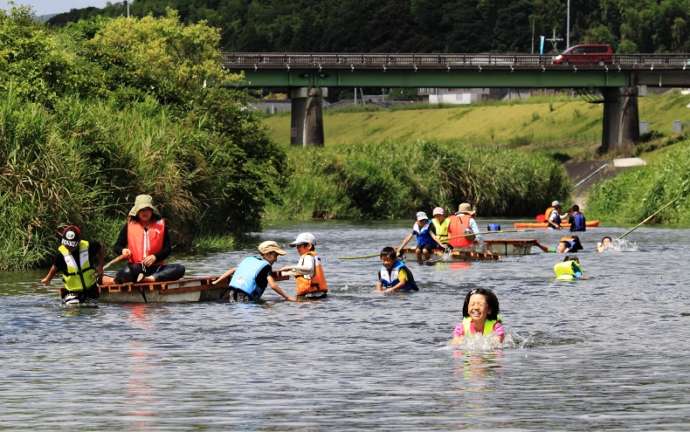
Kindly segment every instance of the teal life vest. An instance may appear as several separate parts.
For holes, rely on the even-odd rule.
[[[248,257],[241,262],[236,269],[230,281],[229,286],[230,288],[242,291],[253,298],[260,298],[262,295],[265,288],[259,287],[256,282],[256,278],[261,271],[270,266],[270,263],[259,257]]]
[[[418,287],[411,272],[404,263],[404,262],[398,259],[390,270],[383,266],[381,268],[379,272],[379,279],[384,289],[392,287],[400,283],[399,276],[399,271],[404,270],[407,276],[406,284],[400,289],[404,291],[418,291]]]

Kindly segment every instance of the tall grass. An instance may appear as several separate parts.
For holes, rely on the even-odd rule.
[[[175,246],[192,247],[194,236],[238,233],[257,229],[264,202],[280,180],[279,150],[264,146],[265,156],[260,164],[243,149],[248,143],[238,142],[220,130],[212,112],[190,112],[181,120],[151,98],[122,107],[112,100],[91,101],[68,97],[58,100],[51,110],[19,99],[11,92],[0,96],[0,216],[4,222],[0,226],[0,270],[24,268],[45,263],[56,246],[55,229],[62,224],[77,223],[83,227],[86,237],[111,245],[137,194],[146,193],[153,195],[161,213],[170,220]],[[242,114],[237,110],[222,110],[228,122],[240,122]],[[259,134],[251,143],[261,146],[261,133],[255,131],[244,135]],[[253,122],[244,121],[245,126],[251,130]]]
[[[639,222],[673,199],[678,198],[675,203],[658,214],[651,222],[690,226],[690,170],[690,140],[685,140],[668,149],[661,155],[653,159],[647,166],[627,171],[610,180],[602,182],[593,188],[588,201],[588,211],[592,217],[598,218],[610,223],[631,224]]]
[[[410,217],[418,210],[429,210],[437,205],[452,209],[465,200],[473,203],[482,215],[519,216],[530,215],[543,208],[547,201],[568,196],[570,186],[561,165],[547,156],[536,154],[527,155],[518,151],[492,148],[483,151],[457,143],[453,144],[428,141],[414,143],[357,144],[304,151],[295,148],[289,152],[291,175],[285,194],[289,199],[283,204],[269,207],[269,219],[350,218],[369,218],[378,219]]]

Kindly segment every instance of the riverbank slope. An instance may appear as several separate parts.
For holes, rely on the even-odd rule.
[[[266,117],[269,134],[288,154],[290,178],[284,203],[268,206],[268,219],[353,218],[374,218],[411,217],[416,209],[428,210],[437,204],[450,208],[465,200],[476,203],[482,215],[524,217],[539,213],[553,199],[569,200],[572,187],[561,162],[596,158],[601,135],[601,105],[574,98],[558,97],[551,100],[538,97],[527,101],[499,103],[494,102],[465,107],[421,107],[396,109],[358,108],[325,113],[326,147],[305,149],[289,146],[289,114]],[[683,139],[671,132],[673,120],[687,118],[689,98],[676,91],[640,98],[641,120],[649,122],[652,131],[635,151],[651,158],[662,149]],[[591,216],[630,224],[632,216],[621,219],[604,209],[602,192],[598,192]]]

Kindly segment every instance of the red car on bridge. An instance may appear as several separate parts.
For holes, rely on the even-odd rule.
[[[579,44],[571,47],[553,59],[553,64],[560,65],[560,64],[571,65],[584,65],[599,64],[601,65],[613,63],[613,50],[611,46],[607,44]]]

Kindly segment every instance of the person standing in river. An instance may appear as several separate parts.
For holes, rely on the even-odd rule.
[[[569,216],[568,221],[570,225],[570,232],[582,232],[586,231],[586,219],[584,215],[580,210],[579,205],[573,205],[570,212]]]
[[[153,198],[149,195],[138,195],[133,206],[128,215],[128,220],[121,230],[114,248],[115,253],[128,259],[127,265],[116,274],[115,283],[170,281],[177,280],[184,276],[185,267],[179,264],[166,264],[165,260],[171,255],[171,241],[166,222],[153,204]]]
[[[448,244],[454,248],[459,249],[472,249],[481,239],[479,235],[479,228],[476,222],[475,217],[476,213],[471,204],[467,203],[461,203],[456,214],[449,216],[450,220],[448,230]]]
[[[96,285],[103,273],[104,255],[100,242],[91,242],[81,239],[81,231],[79,227],[74,225],[69,225],[59,230],[60,245],[52,261],[52,265],[47,275],[40,281],[48,286],[57,273],[61,273],[65,288],[62,293],[63,305],[68,306],[74,306],[95,301],[100,296]]]
[[[228,300],[241,303],[252,302],[257,303],[261,301],[261,297],[268,286],[279,295],[287,301],[297,301],[295,297],[288,295],[277,283],[275,278],[279,275],[274,275],[272,265],[277,261],[279,256],[283,256],[287,253],[274,241],[263,241],[257,248],[260,256],[251,256],[243,259],[236,268],[232,268],[212,282],[215,286],[230,276]]]

